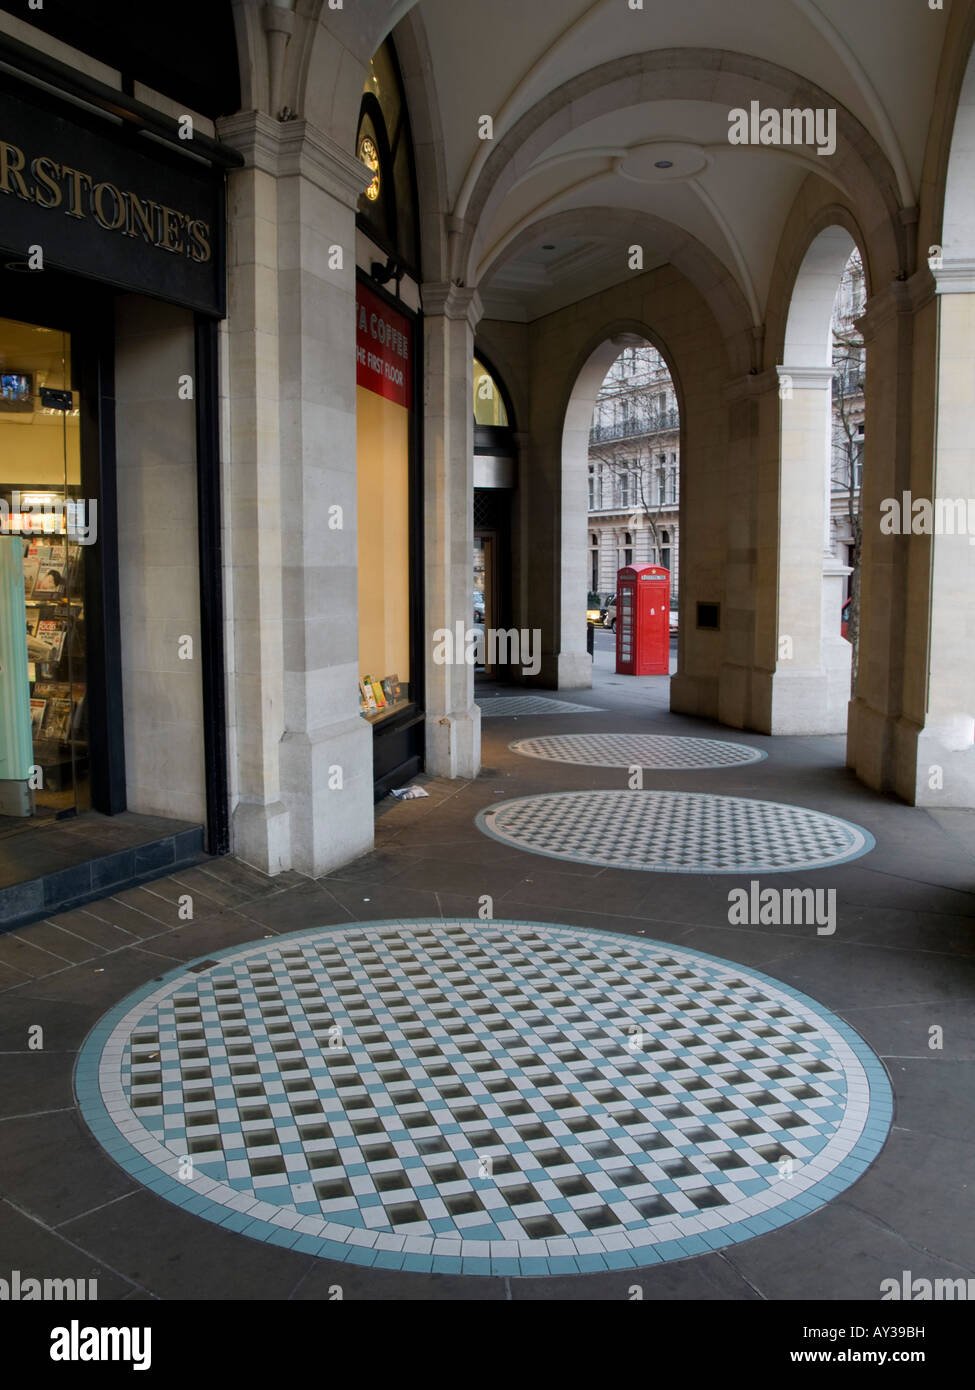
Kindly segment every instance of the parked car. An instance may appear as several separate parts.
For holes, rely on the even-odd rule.
[[[671,601],[669,616],[669,629],[671,634],[676,634],[678,630],[679,615],[676,600]]]
[[[591,624],[599,624],[602,620],[602,614],[603,610],[598,606],[590,603],[587,609],[587,622]]]
[[[607,607],[601,611],[601,619],[603,626],[611,630],[615,631],[616,623],[616,614],[617,596],[614,594],[608,602]]]

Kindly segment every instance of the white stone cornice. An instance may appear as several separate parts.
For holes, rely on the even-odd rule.
[[[217,124],[220,139],[235,148],[244,156],[246,167],[255,168],[277,178],[299,176],[327,192],[350,208],[355,208],[359,197],[369,184],[373,176],[363,163],[306,120],[278,121],[262,112],[252,111],[221,119]]]
[[[939,267],[932,266],[931,270],[935,283],[935,291],[936,295],[949,294],[969,294],[975,292],[975,260],[945,259]]]
[[[775,370],[780,384],[787,379],[794,389],[819,390],[830,389],[836,369],[832,366],[815,367],[803,365],[778,365]]]
[[[750,373],[729,381],[723,388],[724,399],[729,404],[763,395],[769,392],[778,390],[779,382],[778,373],[774,368],[760,373]]]
[[[473,330],[483,315],[483,305],[477,289],[460,286],[453,282],[431,282],[421,286],[421,300],[424,314],[431,316],[442,316],[452,320],[467,320]]]

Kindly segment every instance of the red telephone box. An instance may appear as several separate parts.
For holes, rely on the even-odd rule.
[[[670,606],[670,572],[659,565],[643,564],[627,566],[619,570],[617,578],[616,649],[616,673],[628,675],[668,675],[670,664],[669,618]]]

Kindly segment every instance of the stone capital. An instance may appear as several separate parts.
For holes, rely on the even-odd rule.
[[[353,210],[372,177],[365,165],[316,127],[303,119],[279,121],[262,112],[250,110],[218,121],[218,132],[221,140],[237,149],[245,158],[245,167],[254,168],[278,178],[298,176],[304,178]]]
[[[943,259],[940,265],[936,263],[930,267],[935,283],[935,291],[936,295],[953,294],[969,294],[975,292],[975,260]]]
[[[775,369],[779,383],[787,379],[795,390],[830,390],[836,370],[833,366],[779,365]]]
[[[483,306],[477,289],[460,286],[453,282],[431,282],[421,286],[421,299],[424,315],[429,316],[441,316],[454,321],[466,319],[473,331],[483,314]]]
[[[267,32],[281,32],[290,36],[295,32],[296,19],[294,11],[281,5],[271,4],[265,4],[261,12],[262,27]]]
[[[742,400],[757,397],[778,389],[779,379],[776,369],[770,369],[760,373],[749,373],[733,379],[725,384],[722,393],[727,404],[734,404]]]
[[[905,281],[895,280],[870,298],[862,315],[855,320],[855,325],[866,341],[872,340],[893,320],[899,316],[917,313],[934,298],[937,291],[935,273],[926,266]]]

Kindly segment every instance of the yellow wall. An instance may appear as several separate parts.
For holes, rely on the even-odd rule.
[[[63,492],[66,479],[68,486],[80,486],[79,420],[75,417],[0,413],[0,486],[11,485]]]
[[[359,665],[360,674],[379,679],[396,674],[402,681],[410,680],[409,637],[409,414],[406,409],[361,386],[357,388],[357,408]]]

